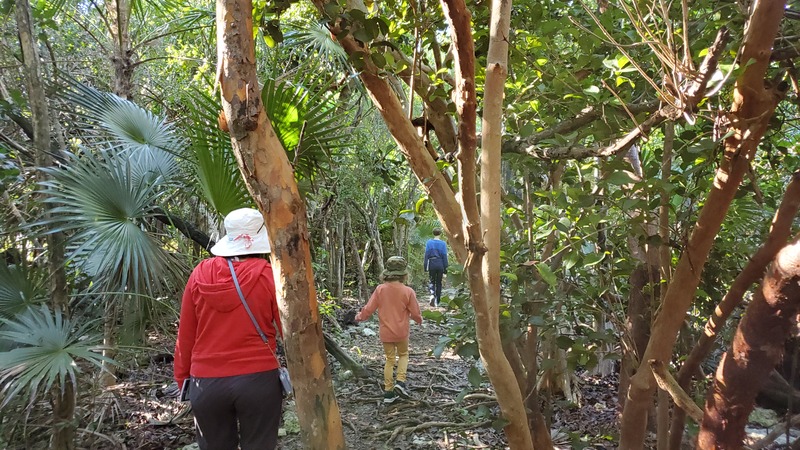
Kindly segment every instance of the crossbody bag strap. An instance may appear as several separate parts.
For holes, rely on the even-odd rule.
[[[246,311],[253,323],[258,333],[265,344],[268,344],[268,339],[257,322],[252,312],[247,303],[243,294],[234,269],[231,259],[226,258],[226,260],[230,269],[235,286],[240,299]]]

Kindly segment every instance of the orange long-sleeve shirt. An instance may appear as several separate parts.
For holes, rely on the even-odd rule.
[[[356,321],[368,320],[377,309],[379,319],[380,331],[380,341],[385,342],[399,342],[408,340],[410,332],[409,318],[414,320],[418,324],[422,324],[422,317],[414,290],[398,281],[384,283],[378,286],[363,309],[356,316]]]

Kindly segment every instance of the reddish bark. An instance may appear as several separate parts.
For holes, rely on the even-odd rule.
[[[248,188],[264,216],[272,247],[272,262],[284,336],[288,368],[294,383],[295,403],[305,447],[316,449],[346,449],[339,410],[335,399],[316,299],[305,206],[296,183],[293,169],[263,107],[257,74],[252,19],[253,6],[251,0],[222,0],[217,3],[218,78],[221,94],[221,101],[230,133],[233,150]]]
[[[647,344],[649,337],[651,315],[650,315],[652,295],[659,297],[657,293],[646,295],[645,288],[650,283],[653,289],[657,289],[656,284],[660,279],[659,268],[641,264],[634,269],[629,278],[631,287],[629,295],[626,329],[629,342],[623,349],[623,354],[621,363],[618,399],[620,405],[624,406],[627,391],[631,377],[638,366]]]
[[[784,349],[784,342],[790,337],[794,324],[794,319],[800,309],[800,239],[795,239],[792,243],[784,247],[774,259],[761,287],[748,307],[733,339],[731,350],[725,354],[718,368],[713,386],[706,400],[705,412],[698,439],[698,449],[741,449],[748,417],[753,408],[756,395],[770,373],[781,359]]]
[[[701,364],[712,348],[718,334],[735,308],[741,303],[743,296],[750,286],[761,278],[767,265],[786,242],[790,235],[792,223],[800,207],[800,170],[793,174],[792,179],[787,187],[782,201],[773,219],[770,233],[766,241],[752,257],[748,263],[731,285],[728,291],[709,319],[697,344],[693,349],[680,369],[676,378],[682,389],[688,391],[692,376],[697,373]],[[685,422],[685,414],[682,410],[678,410],[673,413],[670,436],[670,449],[678,450],[681,446]]]
[[[765,86],[764,80],[774,39],[784,13],[785,1],[755,0],[741,52],[741,61],[747,61],[746,69],[737,80],[731,112],[730,136],[725,140],[725,151],[711,189],[668,287],[660,311],[653,325],[650,339],[637,372],[632,378],[622,417],[619,449],[636,450],[643,448],[647,425],[647,414],[657,387],[650,367],[641,365],[651,359],[665,361],[670,360],[676,338],[692,301],[711,248],[731,203],[765,132],[778,101],[782,98],[782,91],[774,86]]]

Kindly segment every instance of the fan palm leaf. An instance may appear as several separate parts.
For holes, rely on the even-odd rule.
[[[0,331],[0,338],[15,342],[19,345],[10,351],[0,352],[0,383],[4,397],[1,407],[5,405],[20,393],[26,393],[32,401],[39,393],[48,391],[54,385],[76,384],[77,375],[80,371],[79,360],[101,368],[102,362],[114,364],[114,361],[99,354],[101,337],[92,330],[94,322],[88,321],[79,326],[75,325],[58,310],[52,311],[44,304],[37,308],[31,309],[12,319],[1,319],[5,326]]]
[[[229,136],[221,131],[217,125],[218,102],[208,94],[198,90],[188,92],[184,99],[190,125],[186,128],[191,144],[185,156],[193,164],[194,178],[189,182],[197,187],[209,205],[222,216],[235,209],[247,206],[251,203],[250,197],[239,171],[237,163],[232,151]]]
[[[317,55],[322,59],[329,61],[337,65],[346,70],[351,70],[348,61],[348,56],[344,50],[331,36],[330,31],[325,23],[321,21],[316,21],[307,25],[295,23],[288,24],[291,29],[285,33],[284,38],[287,45],[291,47],[300,47],[304,53],[310,52]]]
[[[29,307],[47,300],[47,293],[44,282],[44,278],[42,274],[32,269],[15,265],[9,266],[4,263],[0,262],[0,318],[9,318],[24,311]]]
[[[300,75],[291,82],[267,80],[262,90],[262,98],[269,118],[292,163],[299,178],[312,178],[319,167],[329,162],[333,153],[347,144],[347,133],[342,131],[345,127],[341,122],[341,117],[336,112],[336,103],[324,90],[318,89],[322,82],[315,82],[306,75]]]
[[[179,168],[173,155],[180,154],[186,143],[177,132],[174,125],[131,102],[109,93],[102,92],[66,77],[67,87],[63,94],[66,100],[80,107],[75,112],[89,120],[90,123],[96,123],[105,133],[96,137],[92,144],[113,149],[128,156],[135,163],[130,167],[138,174],[158,174],[167,179],[173,178]]]
[[[43,222],[49,225],[51,231],[70,231],[70,257],[94,278],[94,288],[107,291],[155,294],[161,292],[166,283],[182,279],[185,268],[164,249],[160,241],[148,229],[148,221],[154,214],[158,201],[167,191],[164,185],[156,182],[161,175],[138,176],[131,160],[118,153],[107,151],[86,154],[81,157],[69,156],[66,166],[47,170],[52,179],[43,183],[42,192],[47,202],[52,203],[51,218]]]

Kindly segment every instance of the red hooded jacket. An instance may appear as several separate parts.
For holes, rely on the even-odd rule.
[[[179,327],[174,360],[174,377],[180,387],[189,375],[200,378],[235,376],[266,371],[278,368],[279,364],[275,358],[276,330],[282,332],[277,306],[272,268],[269,262],[260,258],[246,258],[232,262],[244,296],[259,325],[268,338],[270,349],[266,347],[242,304],[235,287],[226,259],[222,257],[213,257],[200,262],[190,276],[182,298]]]

